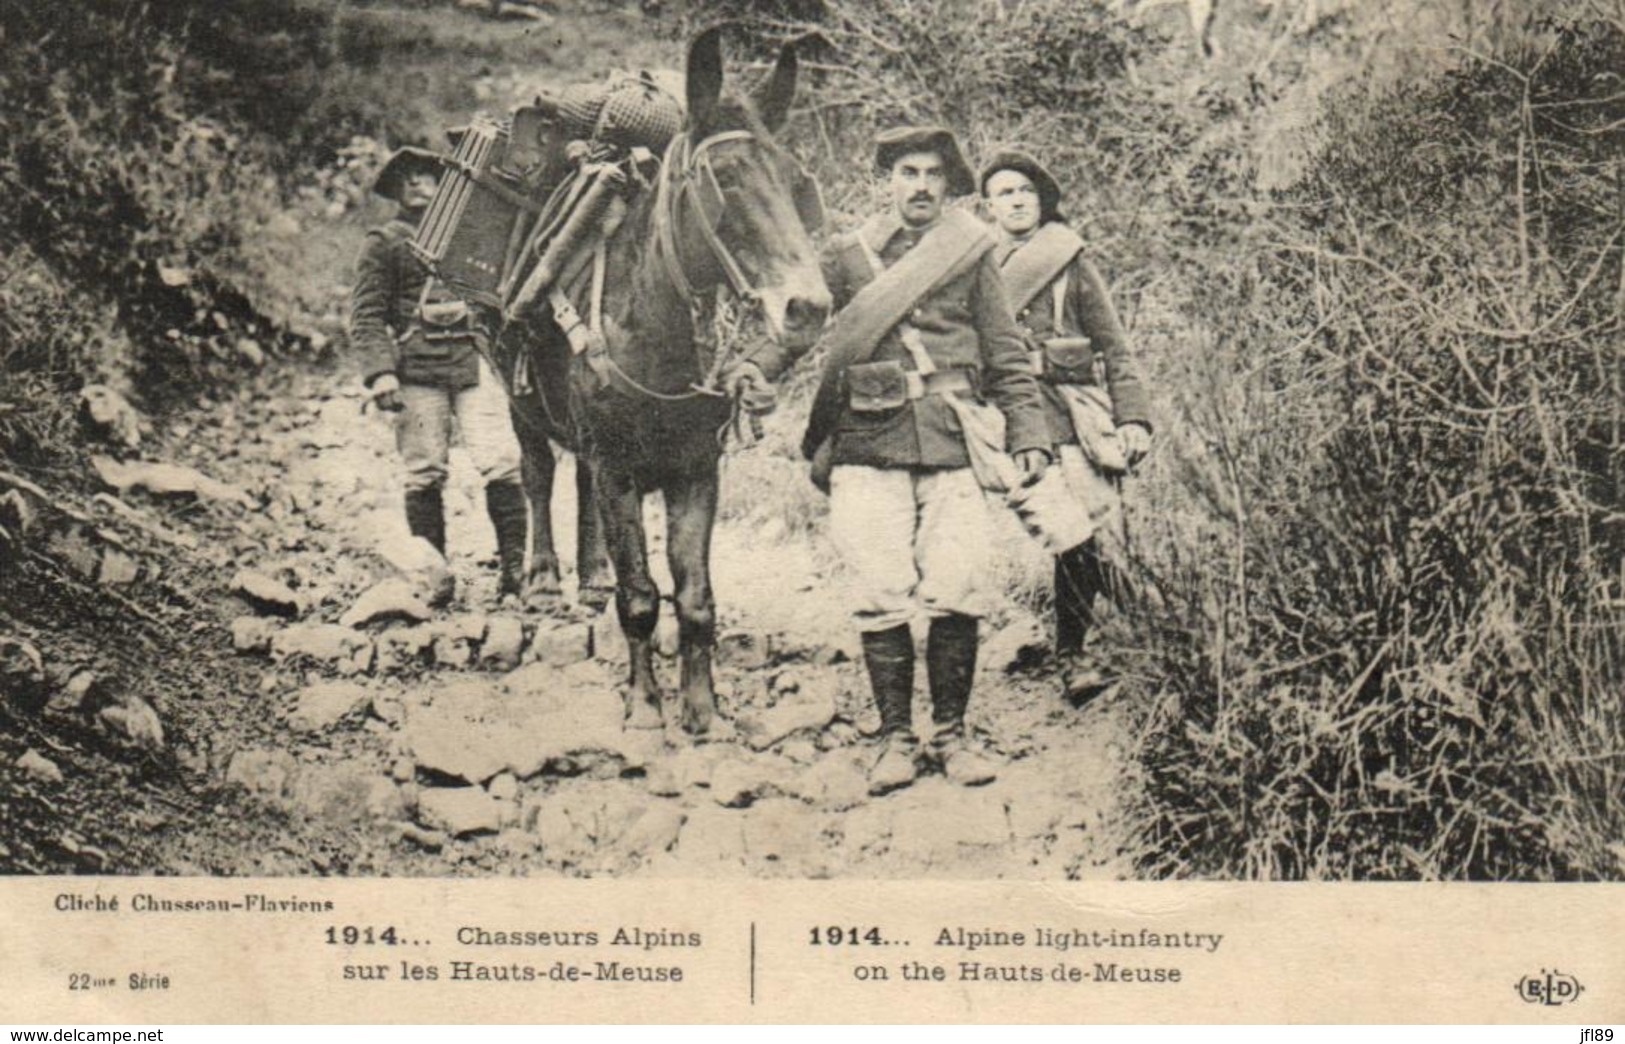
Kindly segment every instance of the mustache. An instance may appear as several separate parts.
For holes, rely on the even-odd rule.
[[[929,202],[935,199],[935,194],[928,190],[923,190],[914,194],[909,198],[909,202]]]

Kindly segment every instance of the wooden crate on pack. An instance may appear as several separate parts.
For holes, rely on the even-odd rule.
[[[501,306],[499,290],[510,255],[528,229],[533,207],[522,192],[521,181],[503,168],[509,143],[509,129],[486,116],[479,116],[462,132],[432,200],[412,239],[412,248],[439,280],[460,297],[472,303],[494,307]]]

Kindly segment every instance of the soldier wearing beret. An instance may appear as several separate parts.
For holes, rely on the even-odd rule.
[[[1054,568],[1055,641],[1058,657],[1076,661],[1092,624],[1097,597],[1121,581],[1109,559],[1121,549],[1123,528],[1119,479],[1148,453],[1152,432],[1148,397],[1125,334],[1100,274],[1085,256],[1081,238],[1067,226],[1060,212],[1061,188],[1056,178],[1030,152],[1012,147],[999,151],[983,165],[978,184],[1001,237],[996,253],[1017,320],[1031,341],[1031,366],[1041,383],[1051,437],[1059,449],[1064,476],[1096,525],[1096,536],[1057,557]],[[1068,681],[1069,689],[1099,688],[1094,672],[1077,670]]]
[[[453,428],[459,432],[484,482],[487,508],[496,533],[501,576],[500,595],[517,595],[521,587],[529,514],[520,479],[520,448],[512,426],[506,395],[479,350],[484,333],[465,305],[439,290],[424,264],[411,252],[410,241],[426,207],[433,199],[440,171],[440,158],[425,150],[405,148],[394,153],[375,181],[374,192],[400,204],[396,219],[369,232],[358,261],[351,301],[350,341],[361,362],[362,376],[377,407],[396,414],[397,445],[406,468],[406,515],[410,531],[445,553],[443,492]]]
[[[823,339],[829,353],[802,447],[831,498],[831,535],[852,575],[854,614],[881,723],[883,749],[870,774],[870,791],[880,793],[912,783],[922,762],[940,767],[951,780],[973,785],[993,779],[994,764],[965,740],[965,717],[975,671],[980,617],[987,611],[984,562],[991,541],[984,495],[972,468],[953,397],[994,404],[1005,416],[1006,448],[1024,476],[1037,477],[1050,462],[1051,441],[1039,388],[1028,367],[1025,342],[1006,302],[990,229],[966,212],[943,209],[948,197],[974,194],[975,178],[953,134],[940,127],[896,129],[877,138],[875,166],[888,185],[892,205],[851,232],[833,238],[824,255],[825,276],[839,310]],[[910,622],[920,609],[929,619],[925,664],[935,730],[929,750],[922,749],[911,720],[916,652]],[[792,360],[769,352],[755,358],[768,380],[777,377]]]

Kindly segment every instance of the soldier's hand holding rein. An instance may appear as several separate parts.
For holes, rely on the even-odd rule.
[[[1131,469],[1147,456],[1150,450],[1152,435],[1150,430],[1145,425],[1135,422],[1129,422],[1118,427],[1117,431],[1122,441],[1127,465]]]
[[[400,386],[398,378],[392,373],[386,373],[375,378],[369,387],[372,404],[382,412],[399,412],[405,408],[399,394]]]
[[[737,399],[744,410],[751,413],[766,413],[775,408],[777,400],[776,389],[757,365],[750,362],[741,362],[729,368],[722,378],[724,390],[731,397]]]

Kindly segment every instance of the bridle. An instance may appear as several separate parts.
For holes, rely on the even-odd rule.
[[[742,300],[757,301],[761,295],[718,233],[728,202],[714,167],[711,151],[720,145],[736,142],[761,142],[750,130],[739,129],[716,133],[694,144],[686,133],[674,136],[662,159],[655,209],[658,242],[665,272],[678,293],[691,301],[698,294],[682,263],[677,236],[685,203],[695,208],[699,230],[708,250],[733,292]],[[799,219],[810,232],[823,224],[823,209],[816,182],[798,164],[793,166],[792,191]],[[771,149],[790,162],[788,154]]]
[[[694,207],[699,230],[708,252],[734,294],[742,301],[759,302],[762,295],[717,231],[727,210],[727,199],[713,164],[712,150],[721,145],[738,142],[756,142],[792,165],[792,193],[798,217],[809,231],[823,226],[824,210],[816,181],[783,150],[762,143],[756,134],[746,129],[719,132],[694,143],[685,132],[673,137],[660,164],[654,209],[656,243],[665,275],[698,322],[701,295],[683,264],[678,238],[685,205]],[[703,379],[684,392],[664,393],[640,384],[606,356],[607,365],[633,389],[656,400],[676,402],[701,397],[720,397],[724,393],[716,386],[726,355],[717,349]],[[731,434],[743,442],[746,423],[759,438],[760,419],[746,416],[740,403],[735,400],[729,419],[716,433],[720,444]]]

